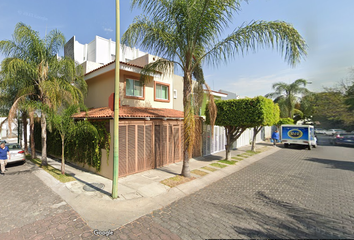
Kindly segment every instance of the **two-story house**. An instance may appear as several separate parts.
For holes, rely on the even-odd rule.
[[[183,84],[180,77],[173,74],[166,74],[158,72],[151,76],[150,80],[144,83],[140,82],[140,72],[144,65],[157,60],[157,57],[123,46],[121,59],[125,59],[129,56],[129,62],[120,61],[119,86],[120,90],[119,95],[120,99],[119,120],[119,176],[124,176],[183,160],[183,111],[181,86],[175,86],[175,82]],[[98,60],[98,52],[92,53],[96,50],[90,49],[89,45],[82,47],[73,37],[66,46],[66,53],[83,64],[86,71],[85,78],[88,88],[88,92],[85,102],[90,111],[74,115],[75,119],[84,119],[106,121],[108,131],[113,139],[113,112],[109,107],[109,98],[114,91],[115,78],[115,60],[105,63],[115,50],[115,42],[96,37],[94,44],[90,43],[97,50],[101,48],[100,55],[101,62],[93,62]],[[111,141],[109,160],[103,150],[100,174],[112,179],[113,168],[113,141]],[[77,57],[76,45],[84,50],[78,52],[81,57]],[[104,48],[100,47],[99,42],[103,42]],[[86,166],[91,172],[96,170]]]

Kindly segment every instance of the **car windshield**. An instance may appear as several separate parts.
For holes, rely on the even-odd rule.
[[[11,144],[7,145],[10,151],[11,150],[15,150],[16,148],[16,150],[21,149],[20,145],[18,144]]]

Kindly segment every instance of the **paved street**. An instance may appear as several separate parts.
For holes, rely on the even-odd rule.
[[[80,239],[80,236],[92,235],[91,229],[87,225],[75,211],[71,207],[49,188],[38,178],[32,173],[36,168],[33,164],[27,163],[23,165],[16,164],[9,165],[5,176],[0,176],[0,239],[51,239],[55,238],[72,239]]]
[[[143,229],[150,222],[159,225],[184,239],[257,238],[354,238],[354,189],[352,185],[354,181],[354,148],[326,146],[321,146],[311,151],[304,149],[284,149],[234,174],[219,181],[200,191],[172,204],[168,207],[159,210],[115,231],[116,235],[124,233],[131,236],[133,229]],[[154,227],[147,231],[136,232],[135,237],[141,239],[156,239],[156,234],[160,231]]]
[[[354,181],[354,148],[332,146],[327,144],[327,139],[320,139],[320,146],[312,151],[296,148],[283,149],[197,192],[143,217],[114,231],[109,239],[193,239],[268,238],[354,238],[354,189],[351,185]],[[33,239],[75,239],[107,239],[96,236],[76,212],[47,187],[28,170],[0,178],[0,220],[0,239],[27,239],[34,237]],[[98,229],[104,231],[109,229]]]

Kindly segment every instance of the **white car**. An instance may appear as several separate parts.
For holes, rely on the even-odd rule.
[[[324,133],[326,130],[322,128],[315,128],[315,130],[314,130],[316,134],[324,134]]]
[[[341,129],[331,129],[324,131],[323,135],[324,134],[325,135],[329,135],[331,136],[342,133],[346,133],[346,131]]]
[[[8,163],[19,162],[25,163],[26,160],[24,151],[19,144],[15,143],[7,143],[5,144],[9,149],[9,153],[10,151],[11,158],[7,160]]]

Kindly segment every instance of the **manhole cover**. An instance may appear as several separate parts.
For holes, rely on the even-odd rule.
[[[105,185],[102,183],[87,183],[87,184],[83,186],[83,189],[86,191],[99,191],[99,190],[104,188]]]

